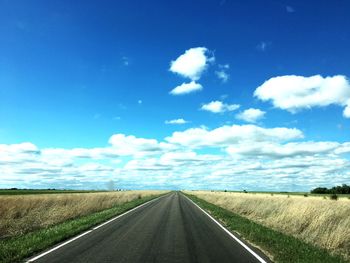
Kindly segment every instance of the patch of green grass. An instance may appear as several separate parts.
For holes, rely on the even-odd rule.
[[[43,229],[14,238],[0,240],[0,262],[6,263],[9,262],[18,262],[39,252],[55,244],[70,238],[99,224],[125,212],[135,207],[153,199],[161,195],[153,195],[134,200],[117,206],[112,208],[95,213],[75,219],[70,220],[60,224],[55,225],[46,229]]]
[[[335,263],[342,263],[347,261],[339,256],[335,256],[331,255],[325,250],[306,243],[300,240],[256,223],[246,218],[240,216],[232,212],[215,205],[207,202],[193,195],[185,194],[201,207],[210,213],[214,217],[224,223],[225,226],[231,231],[240,233],[243,238],[256,245],[273,256],[272,261],[282,263],[312,263],[316,262]]]

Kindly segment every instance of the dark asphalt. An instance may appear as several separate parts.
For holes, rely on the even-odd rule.
[[[244,263],[249,262],[259,262],[256,258],[233,239],[181,193],[171,193],[139,208],[96,230],[36,260],[35,262],[63,263],[68,262],[76,263],[83,262],[130,262],[135,263],[160,262],[164,263],[171,262],[217,262],[221,263],[230,262]]]

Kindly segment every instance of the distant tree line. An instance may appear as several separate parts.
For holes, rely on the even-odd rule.
[[[312,190],[311,191],[312,194],[350,194],[350,186],[344,184],[340,186],[336,186],[328,189],[329,188],[322,187],[318,187]]]

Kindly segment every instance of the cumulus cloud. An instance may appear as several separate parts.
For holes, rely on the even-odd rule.
[[[142,155],[159,153],[165,150],[169,150],[172,146],[168,144],[163,142],[159,142],[155,139],[138,138],[132,135],[115,134],[110,137],[109,142],[111,145],[114,152],[120,155]]]
[[[227,148],[227,152],[232,155],[251,156],[255,158],[259,156],[274,158],[279,158],[301,156],[309,156],[321,154],[326,154],[333,153],[340,145],[336,142],[293,142],[285,144],[272,143],[268,142],[262,142],[264,143],[248,144],[250,143],[243,144],[239,144],[234,146],[230,146]]]
[[[99,160],[111,158],[118,158],[122,156],[145,156],[159,154],[172,148],[172,146],[167,143],[163,142],[159,142],[155,139],[138,138],[132,135],[119,134],[115,134],[110,137],[109,142],[110,146],[106,147],[86,148],[75,148],[71,149],[55,148],[47,148],[42,150],[42,156],[51,159],[57,159],[63,156],[69,158],[92,159]]]
[[[167,120],[166,119],[165,124],[185,124],[190,122],[185,120],[182,118],[178,118],[180,119]]]
[[[337,105],[345,107],[343,115],[348,118],[350,117],[350,86],[349,82],[345,76],[339,75],[331,77],[323,77],[319,75],[308,77],[290,75],[271,78],[266,81],[254,91],[254,96],[263,101],[271,101],[275,107],[294,113],[303,109],[309,109],[313,107],[323,107],[331,105]]]
[[[4,165],[8,164],[11,165],[20,164],[24,162],[35,162],[37,158],[37,156],[41,153],[37,146],[31,143],[27,142],[23,143],[15,144],[0,144],[0,165],[4,164]],[[0,172],[1,174],[1,169]]]
[[[263,118],[266,112],[259,109],[251,108],[246,110],[236,115],[236,118],[247,122],[254,123]]]
[[[39,149],[33,144],[29,142],[23,142],[25,143],[13,144],[0,144],[0,154],[9,154],[7,153],[14,154],[36,154],[40,153]]]
[[[172,90],[171,89],[170,94],[175,95],[182,95],[191,93],[199,91],[203,89],[202,85],[198,83],[194,82],[196,81],[192,81],[189,83],[184,83],[176,87]]]
[[[350,153],[350,142],[346,142],[342,144],[341,143],[340,147],[335,150],[335,153],[338,154],[345,154]]]
[[[346,118],[350,118],[350,99],[348,102],[347,100],[347,105],[343,112],[344,117]]]
[[[216,76],[223,82],[224,82],[224,83],[228,81],[229,77],[229,74],[223,70],[218,70],[220,71],[215,71]]]
[[[229,78],[229,73],[228,75],[227,71],[230,67],[229,64],[225,64],[223,65],[219,64],[219,66],[218,64],[219,70],[215,71],[216,76],[223,82],[227,82]]]
[[[150,171],[154,171],[152,172],[159,171],[168,171],[172,169],[172,166],[170,165],[160,163],[157,158],[150,158],[148,159],[142,159],[144,160],[137,159],[131,160],[126,164],[124,168],[127,170]]]
[[[177,152],[168,152],[163,154],[160,158],[161,162],[166,163],[172,163],[176,164],[181,163],[194,163],[212,161],[217,161],[220,157],[213,155],[204,154],[200,154],[200,155],[193,151],[189,151],[183,152],[184,151],[179,151]]]
[[[55,148],[51,148],[43,149],[42,151],[42,155],[43,157],[47,157],[49,159],[53,159],[60,158],[60,156],[64,156],[68,158],[94,159],[115,158],[123,155],[127,155],[126,153],[110,147],[105,147],[101,148],[75,148],[71,149]]]
[[[215,113],[222,113],[224,112],[237,110],[240,106],[241,105],[235,104],[226,104],[220,101],[212,101],[212,102],[205,104],[204,103],[201,107],[201,110],[209,111]]]
[[[208,48],[202,47],[197,47],[195,48],[191,48],[185,51],[185,53],[181,55],[175,60],[170,62],[170,71],[178,74],[182,76],[190,79],[194,81],[198,80],[207,68],[210,62],[212,62],[216,59],[212,56],[210,57]]]
[[[211,147],[217,147],[228,146],[231,144],[236,144],[243,141],[252,143],[268,141],[274,142],[277,141],[286,141],[303,138],[303,133],[299,130],[295,128],[264,128],[253,125],[233,125],[231,126],[224,126],[211,130],[203,128],[193,128],[178,132],[174,132],[171,137],[166,137],[165,140],[170,143],[192,148]]]
[[[289,190],[309,190],[318,185],[337,179],[337,183],[346,183],[350,178],[350,162],[346,157],[350,150],[350,142],[341,143],[328,141],[301,141],[303,134],[299,129],[279,128],[265,128],[254,125],[232,125],[210,129],[202,127],[178,131],[163,140],[148,138],[140,138],[132,135],[116,134],[111,137],[107,146],[96,148],[80,148],[66,149],[62,148],[40,149],[31,143],[0,145],[0,187],[30,187],[45,188],[49,187],[80,188],[104,188],[107,181],[114,179],[119,187],[127,189],[138,188],[169,188],[204,189],[209,188],[224,189],[228,186],[233,189],[257,189],[260,184],[264,189]]]

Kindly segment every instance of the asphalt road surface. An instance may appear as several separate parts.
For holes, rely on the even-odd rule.
[[[185,263],[190,262],[216,262],[220,263],[231,262],[243,263],[252,262],[262,262],[236,241],[211,219],[182,194],[177,193],[171,193],[145,205],[77,239],[42,257],[38,258],[35,262],[63,263],[68,262],[76,263],[83,262],[126,262],[137,263],[158,262],[162,263],[173,262]]]

